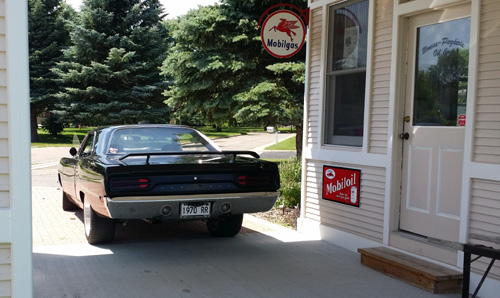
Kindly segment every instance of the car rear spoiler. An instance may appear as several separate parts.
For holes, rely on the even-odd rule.
[[[233,163],[237,155],[249,155],[256,158],[260,158],[260,155],[253,151],[184,151],[180,152],[160,152],[138,153],[130,153],[123,156],[119,158],[119,162],[129,157],[138,156],[147,156],[146,164],[149,164],[149,160],[151,156],[179,155],[233,155]]]

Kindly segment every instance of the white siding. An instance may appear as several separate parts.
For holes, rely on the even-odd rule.
[[[500,96],[500,38],[500,0],[482,0],[481,5],[481,11],[479,29],[477,77],[475,116],[473,139],[473,154],[472,158],[474,162],[494,164],[500,164]],[[472,179],[471,187],[469,217],[469,242],[489,246],[500,249],[500,181],[477,179]],[[481,258],[472,263],[472,270],[481,275],[486,271],[490,259]],[[497,261],[489,273],[488,278],[500,279],[500,266]]]
[[[321,56],[322,20],[323,20],[321,8],[310,11],[310,24],[308,42],[311,43],[310,50],[310,54],[309,67],[310,71],[308,95],[309,99],[309,103],[307,119],[307,141],[306,146],[311,144],[315,146],[318,142],[320,137],[319,121],[320,109],[320,101],[322,97],[321,88],[322,83],[320,74],[322,69]]]
[[[29,105],[28,24],[28,12],[27,1],[9,0],[0,0],[0,222],[2,227],[0,231],[0,297],[33,297],[31,217],[30,144]]]
[[[500,97],[498,96],[500,93],[500,17],[500,0],[482,0],[479,42],[478,49],[479,55],[476,107],[476,112],[473,154],[473,160],[477,162],[500,164]]]
[[[500,197],[500,182],[496,181],[473,179],[472,184],[469,234],[471,243],[480,244],[500,249]],[[472,269],[476,272],[482,275],[488,266],[490,259],[482,258],[472,263]],[[491,278],[500,279],[500,264],[495,263],[488,276]]]
[[[385,154],[387,152],[388,132],[389,110],[389,102],[391,59],[393,4],[392,0],[382,0],[376,2],[375,13],[375,17],[373,57],[373,74],[371,96],[369,132],[369,145],[368,152]]]
[[[9,244],[0,244],[0,297],[11,297],[11,285],[10,287],[11,281],[11,249]]]
[[[304,218],[312,220],[336,229],[378,242],[382,242],[383,236],[384,203],[386,178],[385,169],[364,166],[334,163],[332,161],[318,160],[314,155],[310,161],[306,159],[303,168],[305,172],[305,195]],[[387,150],[388,135],[390,70],[393,4],[392,0],[376,1],[376,9],[374,34],[373,72],[373,86],[370,92],[372,102],[370,106],[369,152],[385,154]],[[321,6],[311,10],[308,42],[310,43],[309,54],[308,100],[306,142],[305,146],[313,149],[319,149],[322,137],[321,109],[322,105],[324,85],[322,78],[324,67],[321,59],[327,56],[322,54],[326,39],[322,44],[322,38],[326,36],[323,25],[328,12]],[[360,208],[340,204],[322,199],[322,173],[323,165],[331,165],[350,168],[361,169]]]
[[[0,208],[10,208],[9,177],[9,155],[8,122],[9,118],[8,107],[8,99],[6,89],[7,81],[6,66],[7,62],[6,62],[5,13],[5,5],[4,1],[0,1]],[[11,244],[0,244],[0,297],[11,297],[11,281],[12,277],[11,272]]]
[[[6,72],[6,60],[5,13],[5,5],[4,1],[0,1],[0,208],[6,208],[10,207],[9,180],[9,158],[8,127],[8,107],[7,103],[8,101],[6,87],[7,83],[6,80],[7,75]]]
[[[382,242],[384,202],[385,184],[385,170],[380,168],[372,168],[341,164],[335,164],[335,166],[361,169],[360,207],[359,208],[338,203],[322,199],[322,175],[323,165],[333,165],[327,161],[308,160],[304,168],[307,172],[306,202],[305,209],[305,218],[311,219],[320,222],[321,224],[379,242]]]

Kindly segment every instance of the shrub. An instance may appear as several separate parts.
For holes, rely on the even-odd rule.
[[[59,122],[57,118],[53,115],[50,116],[52,117],[46,118],[44,119],[42,123],[42,128],[43,130],[48,132],[51,136],[56,136],[64,130],[64,126],[63,123]]]
[[[277,206],[283,205],[291,208],[296,206],[300,204],[301,196],[301,160],[296,157],[292,157],[292,158],[280,163],[279,168],[281,180],[281,184],[280,193],[279,197],[276,203]]]

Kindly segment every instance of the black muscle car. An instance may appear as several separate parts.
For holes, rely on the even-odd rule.
[[[88,242],[94,244],[113,241],[116,223],[132,219],[142,219],[157,221],[204,220],[212,236],[232,237],[240,231],[244,213],[260,212],[270,210],[277,200],[280,185],[278,169],[276,163],[260,160],[259,155],[252,151],[221,151],[218,146],[197,130],[182,126],[164,125],[124,125],[93,130],[86,135],[79,149],[70,148],[71,158],[62,158],[58,167],[58,178],[63,190],[62,203],[63,210],[83,209],[85,232]]]

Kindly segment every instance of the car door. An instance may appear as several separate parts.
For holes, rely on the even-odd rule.
[[[59,175],[59,181],[65,194],[70,197],[74,199],[76,198],[75,193],[76,195],[75,188],[75,178],[76,168],[78,161],[78,154],[73,155],[75,156],[69,157],[65,157],[61,158],[60,163],[58,167]],[[73,147],[72,150],[76,150]]]
[[[88,132],[81,145],[76,156],[75,172],[74,176],[75,192],[78,197],[78,201],[82,199],[80,193],[85,193],[85,181],[87,180],[86,175],[87,170],[85,169],[88,162],[87,160],[91,157],[93,153],[94,143],[94,131]]]
[[[105,195],[104,184],[104,169],[99,162],[99,156],[97,152],[99,133],[98,131],[96,132],[90,132],[85,138],[79,151],[79,159],[76,168],[75,182],[76,186],[75,188],[79,200],[89,200],[94,210],[99,213],[104,213],[103,212],[99,212],[102,204],[102,199]]]

